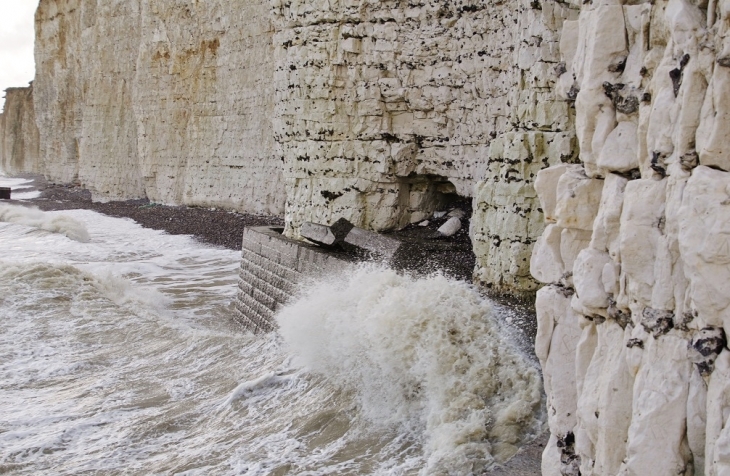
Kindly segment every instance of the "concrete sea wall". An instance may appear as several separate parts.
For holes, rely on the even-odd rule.
[[[269,332],[275,329],[274,314],[295,295],[299,287],[318,277],[342,273],[347,267],[352,265],[350,260],[335,253],[327,252],[318,247],[284,237],[281,233],[283,229],[264,227],[246,228],[242,241],[242,257],[239,275],[239,292],[235,301],[238,319],[243,326],[254,333]]]

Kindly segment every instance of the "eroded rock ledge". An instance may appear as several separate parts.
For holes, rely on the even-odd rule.
[[[573,475],[726,474],[730,469],[730,392],[730,356],[725,335],[730,324],[730,209],[730,63],[730,2],[672,0],[651,2],[596,1],[582,4],[579,20],[564,23],[560,53],[565,67],[557,89],[567,99],[575,99],[577,136],[580,147],[580,165],[556,165],[539,173],[536,186],[545,214],[546,228],[532,253],[532,275],[547,285],[537,293],[538,331],[536,349],[544,370],[552,438],[543,460],[543,475]]]

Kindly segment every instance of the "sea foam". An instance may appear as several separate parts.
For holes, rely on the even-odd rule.
[[[536,366],[501,334],[490,305],[472,286],[437,275],[425,278],[415,278],[377,267],[363,267],[347,278],[315,285],[278,315],[281,335],[303,366],[325,376],[332,382],[355,392],[364,415],[376,425],[402,425],[415,434],[423,435],[427,463],[421,474],[472,474],[514,455],[518,447],[541,429],[541,380]]]
[[[86,243],[90,241],[90,236],[85,226],[78,221],[70,217],[60,214],[44,212],[36,208],[32,208],[21,206],[4,204],[0,204],[0,222],[9,222],[64,235],[71,239],[79,242]]]

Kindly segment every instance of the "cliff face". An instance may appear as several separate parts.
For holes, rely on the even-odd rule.
[[[574,97],[581,165],[558,165],[538,173],[537,187],[548,224],[532,255],[532,274],[548,285],[539,291],[537,301],[539,328],[536,348],[544,370],[552,438],[544,459],[543,474],[623,475],[666,474],[726,474],[730,469],[729,401],[730,359],[726,339],[730,315],[730,247],[728,243],[728,187],[730,183],[730,3],[674,0],[624,5],[614,2],[583,3],[578,20],[564,23],[560,53],[566,66],[558,87],[566,99]]]
[[[78,179],[80,127],[81,123],[82,93],[84,85],[82,67],[81,30],[81,0],[56,1],[50,0],[42,0],[36,12],[36,45],[35,50],[36,76],[34,81],[33,100],[37,123],[40,135],[39,145],[41,157],[44,163],[44,173],[53,180],[61,182],[71,182]]]
[[[287,225],[294,235],[302,221],[328,222],[341,215],[357,223],[379,230],[402,226],[425,219],[451,195],[472,196],[474,183],[486,172],[489,142],[498,134],[513,127],[510,99],[520,71],[513,64],[514,46],[520,37],[518,11],[478,1],[466,6],[443,1],[405,7],[399,2],[275,2],[277,67],[276,137],[285,159],[288,200]]]
[[[0,116],[0,168],[14,174],[26,172],[35,173],[41,173],[42,168],[39,152],[39,132],[35,122],[35,117],[33,105],[33,88],[32,86],[25,88],[10,88],[5,91],[6,97],[4,111]]]
[[[490,287],[506,291],[534,291],[537,287],[528,270],[531,247],[542,231],[539,205],[532,184],[536,173],[543,168],[575,158],[570,105],[553,94],[559,60],[558,41],[563,20],[576,16],[578,11],[556,2],[519,2],[507,4],[482,2],[433,2],[405,7],[396,1],[380,2],[273,2],[277,28],[275,37],[277,102],[275,114],[276,140],[284,158],[288,200],[286,216],[288,234],[295,235],[303,221],[331,222],[342,216],[362,226],[380,230],[399,227],[425,219],[455,196],[475,196],[475,214],[471,231],[478,261],[477,280]]]
[[[154,202],[221,207],[273,214],[282,214],[284,199],[281,158],[275,155],[272,129],[273,93],[272,34],[266,1],[248,2],[244,5],[224,1],[180,3],[150,0],[98,0],[93,2],[42,0],[36,15],[36,53],[37,73],[35,103],[41,135],[41,155],[48,160],[44,173],[57,182],[81,181],[100,200],[147,197]]]
[[[281,159],[275,154],[272,127],[274,92],[272,82],[274,68],[271,23],[268,16],[268,2],[259,0],[243,2],[219,1],[193,2],[172,2],[160,0],[143,0],[141,4],[140,37],[132,99],[137,123],[137,136],[142,175],[148,196],[165,202],[221,206],[255,212],[282,213],[284,202]]]
[[[483,285],[510,292],[534,291],[538,285],[529,274],[529,253],[543,226],[533,183],[537,171],[551,165],[575,160],[571,104],[554,96],[559,63],[558,43],[563,21],[577,16],[578,9],[557,1],[504,3],[476,1],[458,3],[439,1],[405,5],[398,1],[254,2],[172,2],[161,0],[42,0],[36,16],[36,90],[34,99],[45,175],[60,182],[80,181],[100,200],[146,197],[155,202],[222,207],[248,211],[282,214],[286,200],[287,235],[296,237],[303,221],[330,223],[343,216],[360,226],[384,231],[422,220],[459,197],[475,197],[471,232],[478,260],[477,278]]]

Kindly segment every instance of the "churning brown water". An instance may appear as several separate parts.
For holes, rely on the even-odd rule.
[[[254,338],[230,324],[239,253],[207,247],[189,239],[142,228],[130,220],[111,218],[88,211],[42,212],[0,207],[0,474],[118,474],[253,475],[474,474],[512,455],[518,446],[542,429],[540,380],[534,365],[502,337],[488,303],[467,285],[438,276],[416,279],[378,268],[364,268],[333,283],[317,283],[279,315],[281,334]]]

